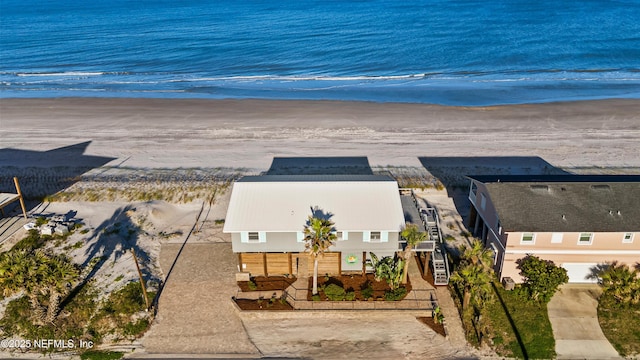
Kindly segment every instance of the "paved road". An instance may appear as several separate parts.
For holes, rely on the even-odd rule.
[[[562,287],[554,296],[548,305],[548,312],[556,343],[556,351],[558,359],[616,359],[620,358],[617,352],[605,337],[599,325],[597,317],[597,298],[600,293],[599,285],[576,285],[570,284]]]

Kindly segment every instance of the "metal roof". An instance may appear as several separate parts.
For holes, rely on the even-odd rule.
[[[225,232],[257,231],[280,232],[302,231],[308,217],[314,208],[333,214],[331,218],[338,231],[399,231],[404,224],[404,216],[396,180],[386,176],[359,175],[355,176],[341,175],[320,176],[310,175],[266,175],[264,176],[247,176],[234,183],[224,227]]]
[[[499,216],[500,222],[505,231],[560,232],[631,232],[640,231],[640,177],[634,182],[632,177],[599,176],[593,177],[567,176],[564,183],[558,176],[549,181],[509,182],[502,176],[499,181],[484,183]],[[473,179],[479,180],[480,176]]]

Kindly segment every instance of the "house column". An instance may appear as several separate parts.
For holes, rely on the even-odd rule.
[[[480,216],[476,216],[476,218],[474,226],[472,235],[475,236],[478,232],[478,228],[480,224],[481,220],[481,218]]]

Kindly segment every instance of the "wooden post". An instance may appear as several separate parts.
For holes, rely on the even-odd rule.
[[[265,277],[268,276],[267,259],[267,254],[265,253],[263,253],[263,263],[264,275]]]
[[[363,251],[362,256],[362,275],[363,277],[366,276],[366,264],[367,252],[365,251]]]
[[[148,310],[150,306],[148,296],[146,289],[146,286],[141,272],[137,258],[135,254],[135,250],[132,248],[131,250],[138,273],[139,274],[140,282],[142,289],[144,299],[145,301],[147,311]]]
[[[22,194],[17,177],[14,177],[13,179],[16,188],[23,214],[24,218],[27,219],[26,208],[23,198]]]
[[[288,253],[288,259],[289,275],[292,276],[293,276],[293,270],[292,261],[292,257],[291,253]]]

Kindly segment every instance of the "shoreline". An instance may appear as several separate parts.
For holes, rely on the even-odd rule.
[[[69,165],[94,167],[97,157],[101,166],[121,168],[224,168],[266,170],[274,157],[316,157],[348,156],[367,157],[372,166],[396,166],[423,167],[423,158],[523,157],[540,158],[557,167],[597,167],[640,168],[640,158],[634,153],[640,139],[640,100],[627,99],[479,107],[460,107],[420,104],[334,101],[95,98],[49,98],[45,99],[0,99],[0,167],[51,167]],[[79,149],[70,152],[61,149],[74,146]],[[67,160],[69,153],[77,157]]]

